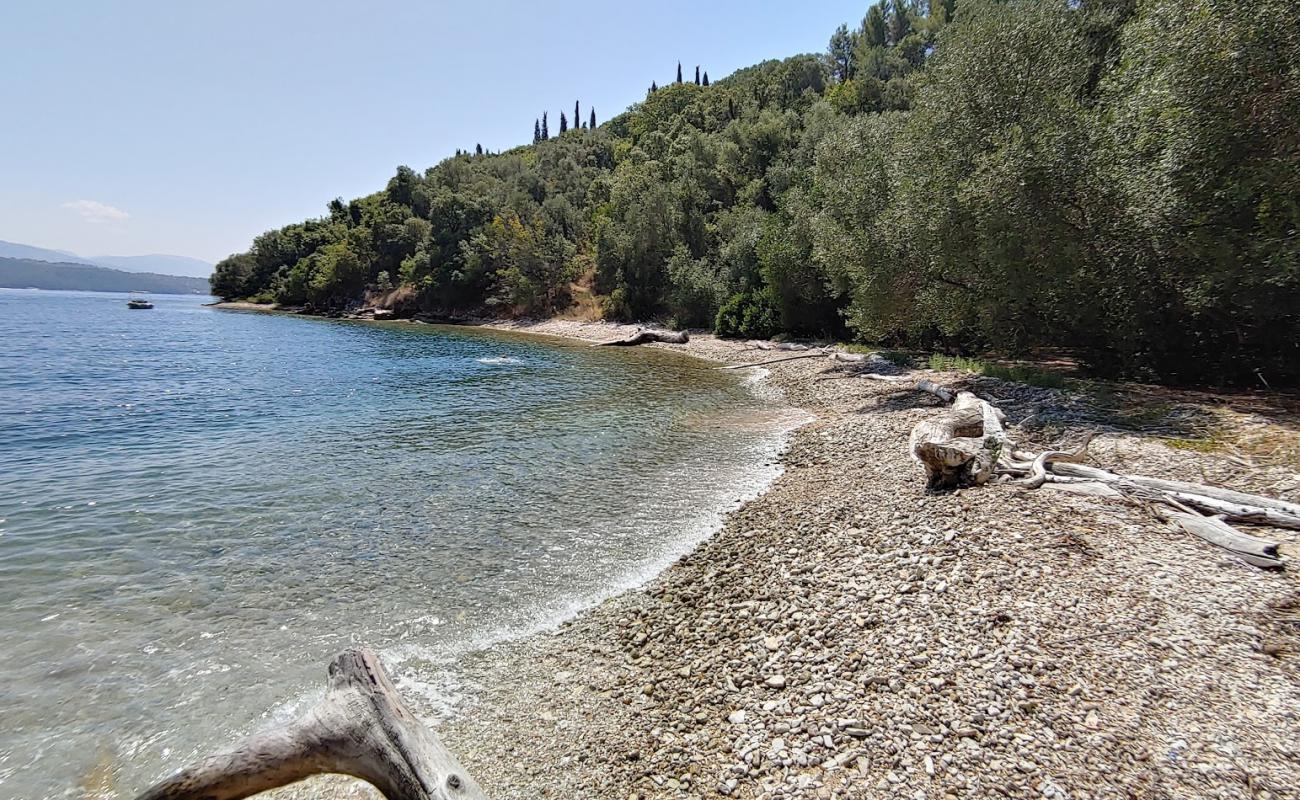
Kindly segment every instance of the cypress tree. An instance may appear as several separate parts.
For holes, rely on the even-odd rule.
[[[863,23],[861,37],[867,47],[884,47],[887,41],[886,23],[880,2],[869,9]]]
[[[593,107],[590,111],[590,116],[588,126],[588,128],[594,130],[597,124],[595,112]]]
[[[545,140],[549,140],[549,134],[547,118],[547,112],[544,112],[542,117],[541,126],[541,139]]]
[[[581,125],[581,119],[579,102],[575,100],[574,111],[572,119],[575,128],[579,128]]]
[[[706,87],[710,85],[709,76],[706,70],[703,75],[703,83],[702,85]]]
[[[559,132],[561,135],[568,131],[568,122],[564,112],[561,111]]]
[[[681,85],[682,81],[682,75],[681,64],[679,61],[677,66],[676,83]]]
[[[535,126],[533,138],[533,143],[535,144],[541,140],[541,132],[540,121],[535,119]]]
[[[657,91],[658,88],[656,83],[652,81],[652,84],[649,91],[652,94]]]
[[[855,63],[854,52],[857,36],[849,31],[847,25],[841,24],[836,30],[829,41],[827,55],[833,79],[838,82],[842,83],[852,78],[855,71]]]
[[[894,0],[893,7],[893,13],[891,21],[891,33],[893,40],[891,44],[898,45],[906,36],[912,32],[911,13],[907,3],[902,0]]]
[[[476,146],[476,155],[480,156],[484,155],[484,151],[480,142]]]
[[[729,97],[728,100],[728,117],[732,120],[736,119],[736,114],[735,107],[733,99]]]

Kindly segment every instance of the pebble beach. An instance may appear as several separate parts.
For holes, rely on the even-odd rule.
[[[769,491],[730,514],[719,532],[653,579],[556,628],[476,654],[469,665],[472,690],[451,718],[433,723],[446,744],[493,798],[1108,798],[1300,798],[1300,584],[1293,570],[1262,571],[1166,526],[1141,507],[1054,490],[995,485],[930,496],[905,444],[911,427],[940,408],[936,399],[895,384],[860,379],[820,358],[770,365],[767,384],[816,418],[792,434],[780,477]],[[1127,472],[1208,482],[1297,501],[1300,481],[1293,465],[1173,448],[1150,434],[1104,428],[1090,450],[1093,463]],[[1075,441],[1093,425],[1064,392],[978,378],[975,391],[1000,400],[1012,437]],[[626,326],[558,320],[501,327],[596,341],[627,333]],[[684,347],[696,356],[734,365],[781,356],[701,335]],[[281,797],[377,797],[361,783],[319,777],[278,792]],[[1300,555],[1295,532],[1263,529],[1292,561]],[[974,381],[969,375],[928,373],[923,376],[952,385]]]

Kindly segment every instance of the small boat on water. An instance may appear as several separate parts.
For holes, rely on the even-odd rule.
[[[137,292],[131,292],[127,302],[128,309],[154,309],[153,303],[146,298],[143,293]]]

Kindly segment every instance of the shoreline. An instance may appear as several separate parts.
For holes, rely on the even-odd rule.
[[[464,671],[473,692],[452,718],[433,723],[444,741],[493,798],[574,797],[1120,797],[1139,787],[1157,797],[1288,797],[1300,764],[1300,627],[1277,621],[1300,607],[1300,584],[1290,572],[1264,572],[1226,558],[1197,540],[1171,532],[1138,509],[1076,495],[993,486],[928,497],[905,449],[911,426],[937,409],[929,399],[876,382],[838,379],[819,358],[772,367],[768,382],[817,419],[792,432],[779,475],[766,492],[727,514],[720,529],[644,584],[603,601],[556,627],[471,655]],[[1199,471],[1211,482],[1296,499],[1300,477],[1282,465],[1243,469],[1226,455],[1175,450],[1144,434],[1120,431],[1094,441],[1095,459],[1156,477]],[[637,326],[554,320],[541,322],[486,321],[480,327],[593,341]],[[743,344],[700,335],[686,345],[653,345],[716,361],[758,361],[771,354],[742,352]],[[316,778],[282,790],[277,797],[378,797],[371,789],[351,779]],[[1061,393],[989,380],[1015,422]],[[1057,438],[1066,440],[1087,426],[1067,426]],[[937,378],[958,384],[971,377],[948,374]],[[1282,533],[1293,558],[1297,537]]]

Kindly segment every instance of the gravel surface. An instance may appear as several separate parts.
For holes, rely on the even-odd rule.
[[[647,584],[550,631],[476,654],[469,667],[475,695],[436,729],[493,798],[649,798],[653,797],[926,798],[1001,797],[1300,798],[1300,584],[1294,571],[1268,572],[1242,564],[1205,543],[1174,531],[1135,506],[1057,491],[998,485],[929,497],[905,447],[911,427],[940,407],[934,398],[887,383],[858,379],[821,358],[771,365],[769,382],[818,419],[794,434],[782,476],[770,491],[731,514],[720,532]],[[1107,430],[1092,446],[1093,463],[1119,471],[1212,482],[1300,501],[1300,476],[1288,465],[1252,466],[1228,455],[1177,450],[1150,436],[1101,424],[1085,405],[1059,392],[979,380],[974,388],[1006,409],[1013,439],[1069,444],[1089,427]],[[686,348],[704,358],[751,362],[782,356],[700,336]],[[615,338],[625,327],[553,321],[503,327],[591,339]],[[316,778],[281,796],[368,796],[356,783]],[[1296,532],[1265,530],[1296,563]],[[927,376],[951,384],[971,381],[967,375]]]

